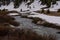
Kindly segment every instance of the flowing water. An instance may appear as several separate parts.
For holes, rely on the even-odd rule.
[[[19,17],[21,16],[15,16],[16,20],[20,23],[20,26],[18,27],[25,29],[31,29],[37,31],[35,30],[45,33],[54,33],[58,31],[57,29],[50,28],[38,25],[37,25],[33,23],[32,24],[32,19],[24,18]]]
[[[60,30],[52,28],[45,27],[40,25],[35,25],[37,24],[32,23],[32,19],[24,18],[23,18],[20,16],[13,16],[16,20],[16,21],[20,23],[20,26],[19,26],[15,28],[25,29],[29,29],[36,32],[37,33],[41,35],[45,34],[48,35],[50,34],[58,36],[57,37],[57,39],[59,39],[60,40],[60,34],[55,33],[58,32],[60,32]],[[26,15],[26,14],[25,13],[25,15]],[[28,13],[28,15],[29,15],[29,14]],[[23,14],[23,16],[24,16],[24,15]]]

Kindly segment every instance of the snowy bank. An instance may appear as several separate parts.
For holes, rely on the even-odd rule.
[[[16,16],[20,14],[16,13],[9,13],[8,15],[14,16],[15,14]]]
[[[58,16],[50,16],[43,14],[40,14],[36,15],[30,15],[27,17],[37,17],[42,19],[50,23],[52,23],[60,26],[60,17]]]

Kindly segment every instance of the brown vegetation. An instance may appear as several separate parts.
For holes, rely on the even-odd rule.
[[[9,12],[4,9],[5,10],[1,10],[0,13],[0,23],[6,23],[10,24],[14,26],[19,26],[19,23],[14,20],[16,19],[11,16],[7,15]]]
[[[60,25],[58,25],[51,23],[48,22],[39,18],[35,17],[35,19],[34,17],[32,22],[38,25],[41,25],[47,27],[53,28],[60,29]]]
[[[59,8],[57,12],[60,12],[60,10]]]
[[[18,26],[19,26],[19,23],[16,21],[14,20],[16,19],[11,16],[7,15],[8,13],[9,12],[4,9],[3,10],[0,10],[0,36],[4,36],[8,34],[8,32],[13,28],[9,25]]]
[[[10,30],[9,34],[2,38],[1,36],[0,39],[5,40],[56,40],[56,36],[51,35],[47,36],[46,34],[42,36],[43,35],[38,35],[38,34],[30,30],[25,31],[27,30],[14,29],[16,30],[11,32]]]

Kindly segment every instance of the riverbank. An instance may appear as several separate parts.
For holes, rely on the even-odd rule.
[[[38,24],[46,26],[51,26],[49,27],[58,28],[56,27],[60,28],[60,22],[59,24],[60,17],[58,16],[51,16],[44,14],[39,14],[35,15],[31,15],[27,16],[30,18],[34,18],[32,19],[36,22],[37,20]],[[36,18],[36,19],[35,20],[35,18]]]

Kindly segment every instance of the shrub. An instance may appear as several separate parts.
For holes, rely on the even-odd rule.
[[[47,11],[47,14],[51,13],[50,12],[49,8]]]
[[[60,10],[59,8],[57,12],[60,12]]]
[[[44,13],[44,9],[43,10],[42,8],[41,13]]]

